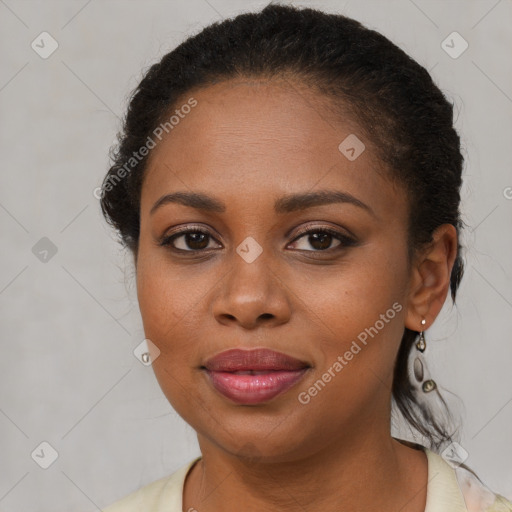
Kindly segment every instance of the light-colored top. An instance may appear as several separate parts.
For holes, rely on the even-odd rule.
[[[450,463],[441,456],[423,447],[427,456],[428,464],[428,474],[427,495],[425,512],[512,512],[512,502],[488,489],[469,468]],[[182,510],[182,501],[185,478],[191,468],[201,457],[201,455],[180,468],[171,475],[155,481],[143,487],[105,508],[102,512],[188,512]]]

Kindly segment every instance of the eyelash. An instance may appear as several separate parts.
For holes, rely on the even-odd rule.
[[[340,232],[330,228],[325,227],[317,228],[306,228],[299,231],[291,243],[295,242],[304,236],[309,234],[318,233],[327,234],[331,235],[341,243],[335,247],[323,250],[306,250],[305,252],[323,253],[330,252],[356,245],[356,240]],[[164,236],[159,242],[160,246],[168,247],[171,250],[178,253],[196,253],[207,252],[212,249],[201,249],[189,250],[179,249],[172,246],[172,242],[181,236],[192,233],[201,233],[215,240],[213,236],[209,232],[198,226],[188,226],[170,235]]]

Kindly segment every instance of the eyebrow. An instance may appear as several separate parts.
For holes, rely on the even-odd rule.
[[[298,211],[317,206],[338,203],[346,203],[354,205],[365,210],[374,216],[376,216],[373,210],[366,204],[349,193],[335,190],[322,190],[313,192],[290,194],[282,197],[275,201],[274,207],[275,213],[282,214]],[[176,193],[167,194],[158,199],[150,210],[150,215],[163,206],[170,203],[177,203],[197,209],[209,212],[222,213],[226,211],[226,205],[220,200],[202,193],[192,192],[174,192]]]

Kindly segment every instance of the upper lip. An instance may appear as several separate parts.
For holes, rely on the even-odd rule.
[[[264,348],[250,350],[246,349],[232,349],[224,351],[207,360],[204,367],[211,371],[224,371],[229,372],[255,370],[296,370],[305,368],[311,366],[305,362],[283,353]]]

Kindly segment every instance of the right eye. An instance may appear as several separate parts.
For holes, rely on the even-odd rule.
[[[167,247],[171,250],[178,252],[200,252],[210,248],[208,248],[208,243],[209,239],[214,240],[210,233],[198,227],[190,227],[190,226],[174,233],[166,235],[159,241],[159,245]],[[177,247],[176,241],[182,239],[178,244],[182,247]]]

